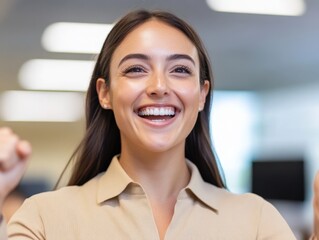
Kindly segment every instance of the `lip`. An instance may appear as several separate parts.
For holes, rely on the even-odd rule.
[[[148,104],[146,105],[142,105],[137,107],[134,111],[134,112],[138,118],[140,120],[144,123],[152,127],[163,127],[167,126],[171,124],[176,120],[179,115],[181,111],[182,110],[178,107],[174,105],[170,104]],[[146,118],[140,117],[138,114],[139,110],[145,108],[164,108],[166,107],[170,107],[175,109],[175,114],[172,118],[166,119],[162,121],[153,121]]]

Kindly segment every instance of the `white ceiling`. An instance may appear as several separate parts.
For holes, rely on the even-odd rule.
[[[238,90],[267,90],[319,81],[319,0],[306,0],[307,9],[305,14],[300,17],[268,16],[264,15],[218,13],[210,10],[204,0],[104,0],[27,0],[0,0],[0,91],[15,89],[20,89],[17,79],[17,73],[21,65],[26,61],[33,58],[76,59],[92,59],[91,55],[48,53],[42,47],[40,42],[42,33],[46,26],[54,22],[63,21],[111,23],[131,9],[144,8],[169,10],[190,22],[201,35],[211,56],[217,89]]]

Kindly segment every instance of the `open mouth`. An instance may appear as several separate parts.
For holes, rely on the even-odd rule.
[[[172,118],[176,115],[176,110],[174,107],[168,106],[170,107],[145,107],[138,109],[137,113],[139,117],[152,121],[156,121],[158,122],[168,120]]]

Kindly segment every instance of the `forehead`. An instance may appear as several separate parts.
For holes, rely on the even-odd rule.
[[[178,29],[158,20],[150,20],[140,25],[127,35],[115,51],[112,58],[112,62],[118,60],[117,58],[133,53],[140,53],[157,56],[175,54],[187,54],[191,56],[198,63],[198,56],[196,47],[188,38],[183,32]]]

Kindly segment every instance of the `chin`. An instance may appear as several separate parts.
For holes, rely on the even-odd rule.
[[[166,140],[158,141],[159,139],[153,141],[151,140],[149,140],[143,143],[144,147],[143,148],[147,151],[159,154],[162,153],[164,153],[173,150],[173,149],[177,151],[180,149],[183,151],[184,151],[184,144],[173,142],[168,141],[170,140]]]

